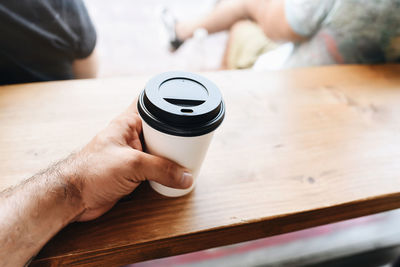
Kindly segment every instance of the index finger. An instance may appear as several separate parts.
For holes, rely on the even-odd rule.
[[[134,115],[136,114],[137,116],[138,112],[137,107],[138,97],[135,98],[135,99],[128,107],[124,112],[125,114],[130,115]]]

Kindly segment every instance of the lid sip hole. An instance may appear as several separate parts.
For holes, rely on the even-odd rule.
[[[200,105],[204,103],[206,101],[204,100],[200,100],[188,99],[184,99],[166,98],[162,98],[166,101],[172,104],[183,107],[191,107]]]
[[[193,110],[191,109],[187,109],[183,108],[185,109],[181,109],[181,112],[186,113],[193,113]]]

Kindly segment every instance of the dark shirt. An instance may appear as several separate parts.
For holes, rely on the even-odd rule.
[[[96,33],[85,6],[82,0],[1,0],[0,5],[0,84],[22,83],[27,82],[57,80],[74,78],[72,64],[75,59],[81,59],[91,55],[96,43]]]

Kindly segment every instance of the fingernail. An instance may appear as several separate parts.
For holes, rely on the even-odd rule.
[[[181,183],[182,187],[187,188],[188,188],[192,185],[193,181],[193,175],[191,173],[185,172],[184,172],[182,176]]]

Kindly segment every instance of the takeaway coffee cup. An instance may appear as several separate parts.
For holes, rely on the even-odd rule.
[[[223,121],[225,113],[225,106],[220,92],[216,85],[202,76],[186,72],[167,72],[156,76],[147,83],[138,100],[138,110],[142,120],[144,141],[146,145],[146,151],[151,154],[167,158],[191,170],[194,178],[194,184],[189,189],[175,189],[150,181],[151,187],[160,194],[170,197],[176,197],[184,195],[192,191],[214,132]]]

